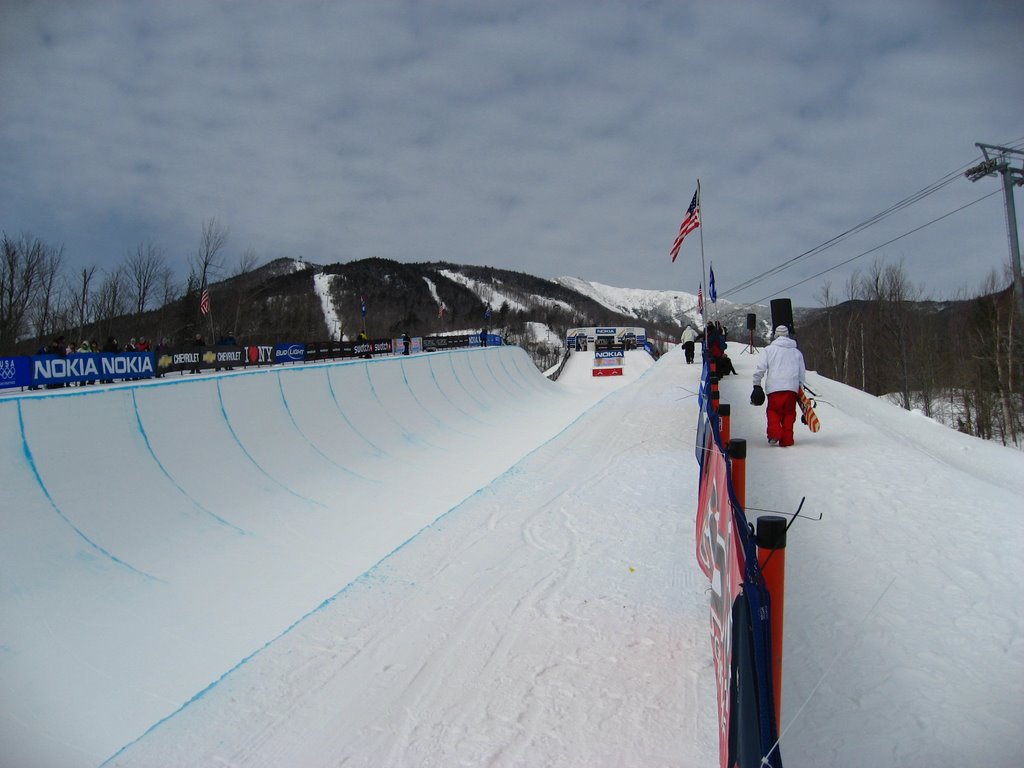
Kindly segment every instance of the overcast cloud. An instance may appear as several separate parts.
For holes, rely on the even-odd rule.
[[[772,279],[728,296],[730,287],[814,247],[980,157],[974,142],[1024,147],[1024,4],[1017,2],[598,2],[591,0],[263,2],[5,1],[0,8],[0,229],[63,245],[69,266],[114,265],[143,241],[161,246],[183,275],[206,219],[217,218],[229,231],[228,258],[250,248],[263,261],[286,255],[324,264],[376,256],[406,261],[445,260],[515,269],[550,278],[569,275],[618,286],[697,291],[703,257],[714,266],[720,295],[741,302],[785,294],[810,307],[825,278],[840,290],[850,269],[869,267],[875,256],[903,262],[912,279],[937,298],[973,288],[1008,262],[1006,221],[998,179],[959,180],[907,210]],[[984,201],[799,288],[791,285],[990,193]],[[686,240],[674,265],[668,252],[699,177],[704,226]]]

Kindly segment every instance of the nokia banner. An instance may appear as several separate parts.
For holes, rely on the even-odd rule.
[[[31,385],[36,386],[59,386],[72,383],[85,382],[110,382],[114,380],[130,380],[148,378],[155,376],[153,352],[123,352],[121,353],[76,353],[65,356],[55,355],[39,355],[31,358]]]

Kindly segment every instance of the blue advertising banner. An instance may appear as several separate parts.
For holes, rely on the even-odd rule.
[[[93,353],[71,354],[66,356],[54,355],[42,355],[31,357],[31,384],[37,386],[57,386],[72,383],[148,378],[155,376],[155,355],[150,352],[124,352],[122,353]]]
[[[20,357],[12,357],[0,358],[0,389],[18,387],[28,387],[31,382],[31,366],[29,357],[22,356]]]
[[[599,350],[595,351],[595,359],[614,358],[624,358],[624,351],[620,349],[610,349],[608,350]]]
[[[277,344],[274,349],[275,359],[276,363],[297,362],[303,362],[305,359],[305,345],[300,343],[287,343],[283,344]]]

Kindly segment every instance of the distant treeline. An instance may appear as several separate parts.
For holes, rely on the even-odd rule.
[[[821,290],[822,310],[811,314],[797,333],[809,366],[824,375],[876,395],[894,394],[904,409],[920,408],[927,416],[941,416],[963,432],[1017,446],[1024,440],[1024,391],[1024,340],[1021,333],[1021,316],[1011,288],[999,288],[1000,280],[992,274],[975,298],[941,302],[922,300],[922,289],[911,284],[902,266],[878,262],[867,273],[854,276],[847,285],[845,301],[837,302],[828,284]]]

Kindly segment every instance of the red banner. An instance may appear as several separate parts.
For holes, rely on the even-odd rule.
[[[742,578],[742,550],[733,523],[733,510],[728,494],[728,467],[725,457],[714,441],[709,439],[700,489],[697,516],[697,561],[711,583],[710,619],[718,704],[721,768],[728,768],[730,705],[730,677],[732,665],[732,639],[731,614],[734,601],[740,593]]]

